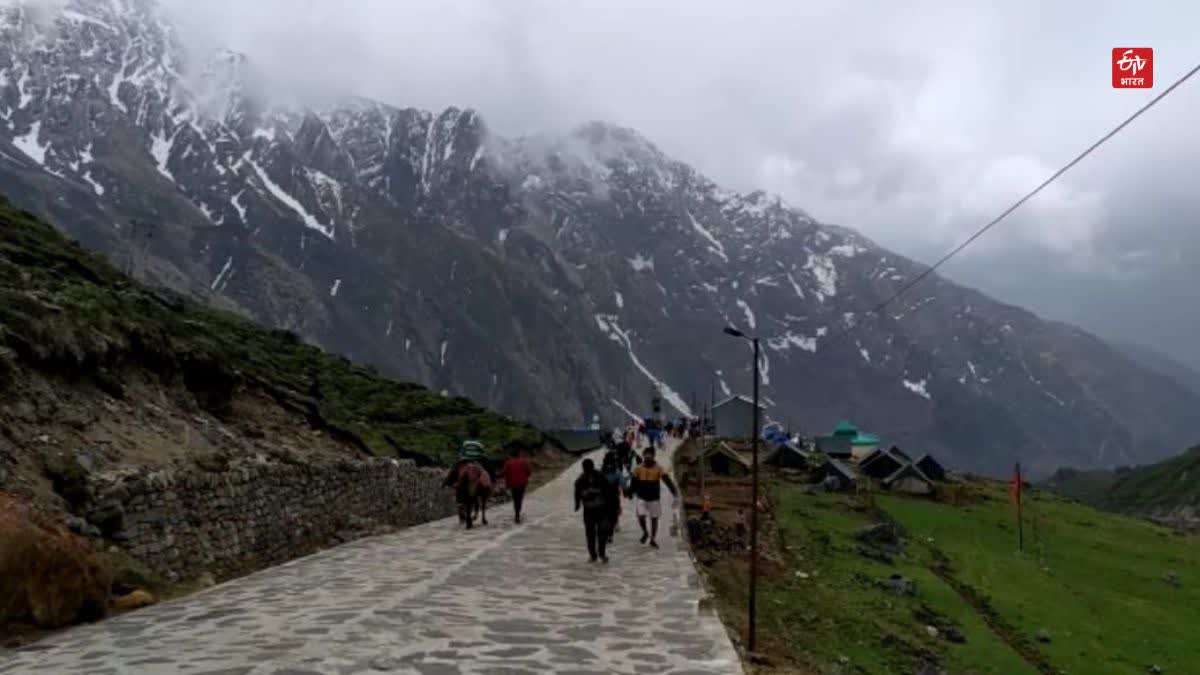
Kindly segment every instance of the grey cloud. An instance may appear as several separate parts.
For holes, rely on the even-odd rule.
[[[323,96],[354,91],[398,104],[437,109],[451,105],[476,107],[495,130],[507,135],[560,131],[597,118],[636,128],[666,151],[735,189],[766,188],[823,220],[858,228],[876,241],[917,259],[935,259],[1141,104],[1154,92],[1112,91],[1109,82],[1109,50],[1131,43],[1155,47],[1158,88],[1191,67],[1200,5],[1189,2],[1130,3],[1117,0],[1059,3],[1001,0],[952,4],[930,0],[902,3],[690,0],[655,4],[632,0],[411,0],[254,0],[166,0],[184,21],[186,38],[200,50],[221,43],[246,52],[277,85]],[[1181,90],[995,231],[948,270],[952,277],[1043,313],[1108,333],[1120,330],[1200,364],[1200,351],[1185,344],[1200,328],[1199,309],[1183,299],[1198,278],[1189,261],[1200,251],[1195,214],[1200,213],[1200,138],[1193,121],[1200,106],[1200,80]],[[1129,311],[1140,331],[1110,318]]]

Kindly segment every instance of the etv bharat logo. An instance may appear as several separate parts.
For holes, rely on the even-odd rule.
[[[1112,53],[1112,87],[1117,88],[1153,88],[1153,48],[1113,48]]]

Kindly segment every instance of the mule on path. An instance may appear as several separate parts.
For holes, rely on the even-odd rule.
[[[452,468],[445,482],[446,486],[455,488],[460,522],[468,529],[473,528],[476,515],[481,516],[481,525],[487,525],[486,510],[488,500],[492,493],[492,480],[487,470],[476,461],[462,461]]]

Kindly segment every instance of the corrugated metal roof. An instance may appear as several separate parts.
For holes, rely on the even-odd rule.
[[[847,420],[842,420],[833,429],[832,435],[857,435],[859,430],[854,424]]]
[[[734,395],[712,406],[714,410],[733,402],[738,401],[742,402],[753,407],[753,401],[752,399],[742,395]],[[758,407],[764,411],[767,407],[760,402]]]

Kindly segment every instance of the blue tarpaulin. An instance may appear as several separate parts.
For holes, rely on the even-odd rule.
[[[773,445],[786,445],[790,440],[785,430],[778,424],[771,424],[764,428],[762,435],[762,439]]]

